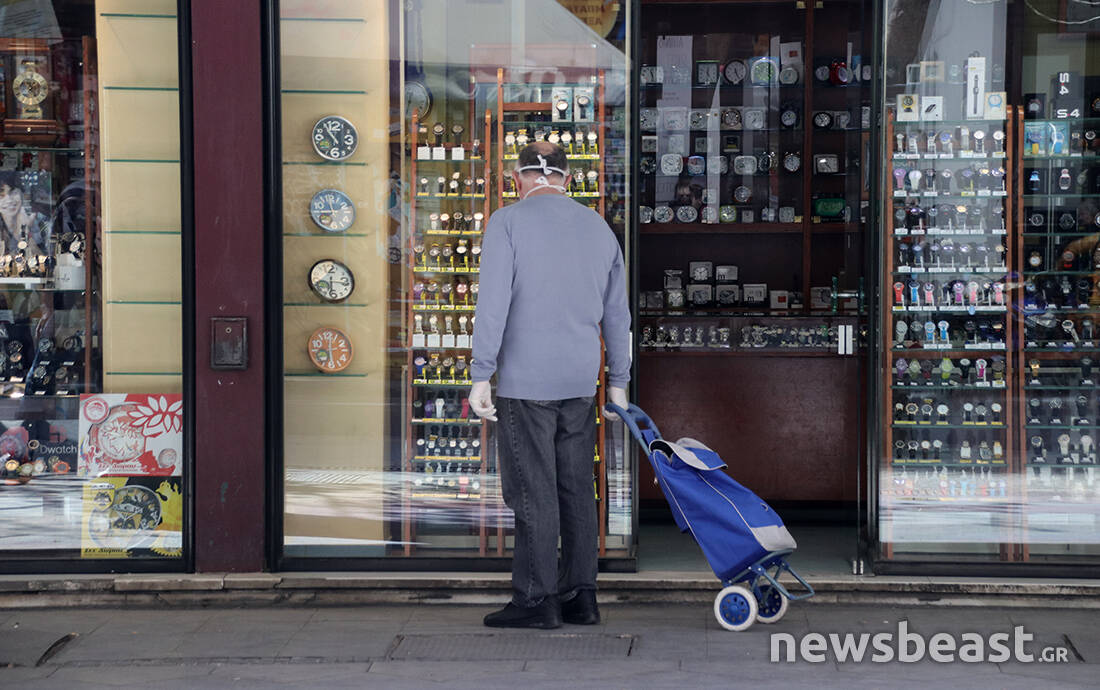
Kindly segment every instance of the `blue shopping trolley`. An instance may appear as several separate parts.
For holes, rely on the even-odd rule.
[[[609,403],[606,409],[619,415],[647,454],[658,483],[669,502],[675,521],[682,532],[690,531],[723,587],[715,599],[714,612],[719,624],[731,631],[747,630],[754,622],[775,623],[785,615],[790,601],[814,596],[813,588],[784,559],[796,549],[796,543],[777,514],[761,499],[720,470],[726,466],[717,453],[695,439],[683,438],[673,443],[662,438],[654,422],[638,407],[632,404],[626,410]],[[784,571],[788,572],[806,589],[806,593],[792,594],[777,580]]]

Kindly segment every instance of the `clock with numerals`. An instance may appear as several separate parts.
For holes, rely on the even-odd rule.
[[[312,144],[316,153],[327,160],[334,161],[343,161],[353,155],[357,148],[358,142],[358,132],[352,123],[343,117],[333,115],[324,117],[317,121],[312,130]]]
[[[352,342],[344,332],[334,327],[320,327],[309,338],[307,349],[310,360],[319,370],[325,373],[337,373],[344,370],[351,364],[354,354]]]
[[[314,223],[324,231],[334,233],[344,232],[351,227],[355,219],[355,207],[349,196],[340,190],[332,189],[323,189],[313,195],[310,206],[310,214]]]
[[[313,264],[309,272],[308,279],[311,290],[324,301],[334,303],[341,302],[349,298],[355,287],[354,275],[348,267],[342,263],[333,259],[323,259]]]

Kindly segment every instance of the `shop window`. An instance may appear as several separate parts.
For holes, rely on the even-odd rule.
[[[365,0],[345,3],[282,2],[279,13],[283,280],[283,553],[287,558],[336,557],[482,558],[511,556],[511,514],[501,500],[493,431],[474,416],[466,403],[481,236],[490,214],[516,200],[508,175],[524,142],[545,139],[566,147],[575,180],[570,195],[601,213],[625,243],[627,222],[629,19],[625,3],[574,3],[538,0],[497,3],[431,0],[403,3]],[[632,453],[623,452],[622,436],[603,429],[593,453],[593,490],[599,499],[603,556],[628,556],[632,543]]]
[[[74,2],[9,3],[0,9],[0,232],[0,551],[8,564],[22,559],[163,560],[178,563],[183,554],[183,513],[180,154],[176,4],[162,1],[86,0]]]

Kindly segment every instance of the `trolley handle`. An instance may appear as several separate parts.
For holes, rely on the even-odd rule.
[[[643,431],[643,427],[650,432],[653,438],[660,438],[660,433],[655,424],[641,408],[631,403],[627,407],[626,411],[613,403],[607,402],[604,407],[609,411],[618,415],[647,454],[649,453],[649,444]]]

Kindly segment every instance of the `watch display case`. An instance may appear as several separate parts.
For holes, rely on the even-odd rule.
[[[24,519],[0,522],[0,561],[16,565],[20,559],[93,560],[165,559],[167,568],[183,556],[182,376],[181,372],[179,110],[175,4],[111,1],[71,3],[62,10],[45,3],[6,19],[0,49],[0,412],[0,512],[31,517],[35,530]]]
[[[681,247],[689,243],[700,258],[746,263],[756,256],[750,281],[766,286],[760,302],[742,299],[729,290],[690,305],[736,310],[829,311],[844,300],[820,299],[822,290],[854,293],[861,290],[861,223],[866,199],[863,166],[869,125],[870,49],[858,36],[867,8],[860,2],[829,3],[829,8],[769,3],[647,3],[643,7],[643,25],[659,29],[645,32],[639,79],[639,171],[638,228],[642,246],[643,292],[661,289],[660,272],[674,267],[651,265],[657,257],[683,256]],[[732,15],[745,32],[699,33],[692,27],[727,25]],[[679,308],[674,301],[661,305],[647,301],[646,309]],[[849,27],[850,33],[826,30],[838,26]]]
[[[642,2],[639,78],[637,223],[639,282],[636,298],[639,404],[656,419],[676,419],[699,438],[712,438],[725,457],[769,457],[768,463],[738,462],[730,472],[770,501],[814,501],[821,505],[857,500],[853,486],[839,479],[856,475],[861,451],[851,414],[860,405],[859,366],[866,342],[863,230],[870,191],[866,174],[873,70],[869,2],[788,3],[789,2]],[[640,500],[656,507],[665,502],[643,463],[639,485]],[[821,411],[813,426],[788,411],[792,400]],[[820,457],[813,481],[790,483],[781,478],[806,473],[807,457]]]
[[[877,511],[880,557],[890,564],[934,560],[957,562],[1065,562],[1098,554],[1095,539],[1100,503],[1093,430],[1098,426],[1091,366],[1096,348],[1094,282],[1097,223],[1088,85],[1083,57],[1071,51],[1049,59],[1042,45],[1089,39],[1049,33],[1047,21],[1024,7],[959,3],[919,12],[929,30],[921,38],[886,27],[881,188],[881,411]],[[888,1],[885,17],[891,16],[916,10]],[[1013,24],[1026,40],[1019,44],[1004,30]]]

